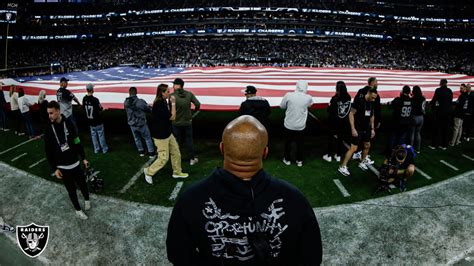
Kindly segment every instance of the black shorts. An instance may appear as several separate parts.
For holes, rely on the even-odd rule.
[[[351,144],[357,146],[362,142],[370,142],[371,136],[371,131],[357,131],[358,135],[358,137],[351,136]]]

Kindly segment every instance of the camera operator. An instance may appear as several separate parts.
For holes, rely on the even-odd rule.
[[[301,192],[291,185],[271,176],[263,170],[263,160],[268,154],[268,136],[265,128],[255,117],[243,115],[230,122],[224,130],[220,147],[224,160],[223,168],[216,168],[209,177],[195,184],[182,194],[175,205],[169,223],[166,243],[168,258],[174,265],[320,265],[322,258],[322,247],[319,227],[313,210]]]
[[[380,178],[388,183],[392,183],[397,180],[399,180],[399,188],[401,192],[406,191],[407,187],[407,181],[409,177],[413,176],[415,170],[415,166],[414,161],[416,154],[413,148],[409,145],[402,144],[395,147],[392,151],[390,158],[385,159],[380,172]]]

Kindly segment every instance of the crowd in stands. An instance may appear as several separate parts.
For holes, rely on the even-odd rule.
[[[91,70],[97,70],[127,64],[133,64],[145,68],[186,66],[260,66],[264,65],[285,66],[337,67],[427,70],[472,74],[474,69],[472,60],[473,56],[472,50],[469,44],[456,44],[454,49],[452,44],[417,43],[411,42],[355,40],[335,39],[262,38],[130,38],[113,41],[42,43],[35,43],[35,49],[31,49],[31,45],[13,45],[9,51],[9,68],[48,65],[55,63],[61,64],[63,72]],[[37,73],[31,72],[24,74],[11,72],[9,76],[33,75]]]

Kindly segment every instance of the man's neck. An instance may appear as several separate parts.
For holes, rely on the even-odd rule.
[[[232,160],[227,160],[229,159],[225,160],[224,159],[224,163],[223,167],[224,169],[242,180],[247,181],[251,180],[253,176],[258,173],[263,166],[262,162],[260,161],[248,162],[239,162]]]
[[[60,124],[62,121],[62,116],[60,115],[55,121],[55,123]]]

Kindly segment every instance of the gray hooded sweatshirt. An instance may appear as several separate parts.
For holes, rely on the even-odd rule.
[[[150,113],[151,109],[148,105],[143,99],[139,99],[136,95],[128,97],[125,101],[124,105],[127,115],[129,125],[135,127],[139,127],[143,126],[147,124],[146,117],[146,112]]]
[[[307,118],[308,112],[308,108],[313,104],[313,100],[311,96],[307,94],[308,82],[301,80],[297,82],[295,92],[290,92],[285,95],[280,105],[281,109],[286,109],[284,124],[285,128],[291,130],[300,131],[305,129],[306,125]]]

